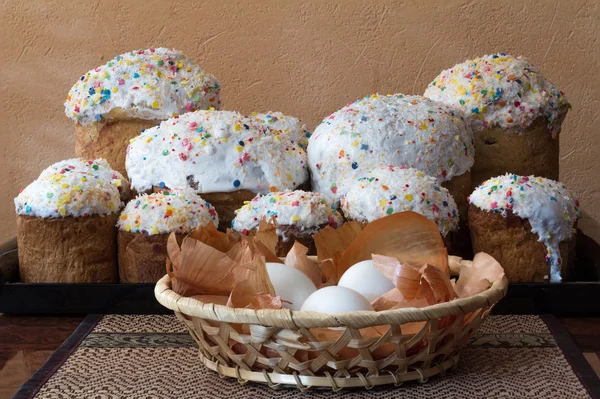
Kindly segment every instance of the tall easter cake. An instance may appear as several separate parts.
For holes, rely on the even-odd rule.
[[[541,73],[523,57],[515,57],[501,52],[466,61],[441,72],[427,88],[424,95],[438,101],[445,102],[463,111],[466,119],[475,133],[475,163],[472,170],[473,185],[477,185],[489,178],[506,173],[515,173],[519,175],[535,175],[557,180],[559,173],[559,145],[558,134],[570,105],[562,92],[554,85],[543,77]]]
[[[109,180],[86,172],[74,173],[53,173],[44,171],[42,176],[25,188],[15,199],[17,218],[17,236],[19,248],[19,269],[22,282],[28,283],[49,282],[72,283],[110,283],[117,282],[116,224],[122,204],[118,188]]]
[[[125,174],[125,150],[130,139],[136,136],[144,129],[158,125],[161,121],[186,112],[220,106],[220,87],[214,76],[208,74],[181,52],[173,49],[159,48],[151,48],[144,50],[132,51],[118,56],[103,65],[88,71],[72,86],[65,103],[65,114],[75,123],[76,139],[76,156],[88,158],[105,158],[118,171]]]

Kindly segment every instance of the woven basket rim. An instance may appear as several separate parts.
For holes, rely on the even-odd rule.
[[[256,324],[268,327],[287,328],[318,328],[339,327],[364,328],[378,325],[397,324],[426,321],[439,318],[470,313],[478,309],[492,306],[505,296],[508,288],[508,281],[505,277],[495,282],[485,291],[468,298],[464,298],[420,308],[408,308],[380,311],[362,311],[328,314],[306,311],[294,311],[287,309],[258,309],[232,308],[227,306],[211,303],[205,303],[195,298],[182,296],[172,290],[170,277],[166,275],[157,282],[154,290],[155,296],[159,303],[169,309],[183,314],[221,322]],[[460,269],[465,266],[469,267],[472,262],[458,257],[449,256],[449,261],[453,274],[460,275]]]

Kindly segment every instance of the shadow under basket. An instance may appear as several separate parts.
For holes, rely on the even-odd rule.
[[[155,286],[155,296],[162,305],[174,311],[178,319],[183,321],[199,347],[199,361],[222,377],[234,377],[241,385],[249,381],[265,383],[272,388],[295,386],[303,392],[312,388],[327,388],[337,391],[347,388],[370,388],[381,385],[399,386],[408,381],[427,382],[430,377],[443,374],[457,365],[461,348],[465,346],[487,316],[491,309],[506,293],[508,285],[506,278],[496,282],[487,290],[474,296],[422,308],[410,308],[382,311],[358,311],[331,315],[316,312],[262,309],[237,309],[221,305],[202,302],[194,298],[181,296],[172,290],[170,277],[164,276]],[[460,275],[461,268],[471,266],[471,262],[450,256],[449,263],[453,275]]]

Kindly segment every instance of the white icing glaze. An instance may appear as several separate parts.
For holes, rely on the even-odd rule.
[[[307,147],[310,134],[305,124],[297,118],[286,115],[280,112],[271,112],[261,113],[254,112],[250,115],[244,118],[248,118],[247,124],[252,123],[258,124],[264,126],[265,129],[273,134],[285,136],[297,143],[304,149]]]
[[[375,94],[348,105],[326,118],[315,130],[309,140],[308,155],[314,190],[332,195],[337,199],[346,193],[350,182],[372,169],[390,166],[412,167],[436,178],[440,182],[447,181],[468,171],[474,163],[473,134],[462,118],[462,113],[447,105],[419,96],[406,96],[399,94],[384,96]]]
[[[232,224],[233,229],[240,232],[257,229],[262,218],[270,219],[275,218],[278,225],[293,225],[298,227],[302,230],[310,230],[328,224],[335,228],[342,226],[342,217],[325,195],[318,193],[296,190],[291,191],[271,193],[264,195],[258,195],[238,210]]]
[[[349,186],[349,191],[341,200],[341,208],[346,218],[363,222],[370,222],[398,212],[411,211],[421,214],[437,224],[442,236],[446,236],[448,232],[457,230],[459,217],[456,203],[446,188],[440,186],[433,177],[426,175],[422,172],[412,168],[406,169],[391,167],[374,170],[354,180]]]
[[[499,127],[510,132],[522,133],[532,122],[540,117],[544,117],[547,121],[549,133],[554,137],[560,132],[562,115],[571,107],[564,95],[557,87],[547,80],[523,57],[515,57],[501,53],[465,61],[441,72],[427,88],[424,95],[435,100],[446,102],[462,110],[474,131],[495,127]]]
[[[561,257],[559,247],[560,242],[571,239],[573,232],[573,227],[580,214],[578,200],[574,193],[570,192],[563,184],[549,179],[532,176],[527,177],[510,174],[489,179],[476,188],[469,198],[469,202],[480,209],[487,211],[501,214],[506,218],[508,210],[517,216],[528,221],[532,228],[532,232],[538,235],[539,239],[547,248],[546,262],[551,265],[551,282],[561,282]]]
[[[190,187],[199,193],[228,192],[245,189],[257,193],[264,193],[296,188],[308,179],[307,160],[305,151],[283,134],[276,134],[263,123],[255,122],[239,113],[228,111],[196,111],[163,122],[157,127],[146,130],[132,140],[127,151],[126,166],[132,187],[138,191],[148,190],[155,186],[179,189]]]
[[[73,174],[75,173],[65,174],[55,173],[36,180],[24,189],[14,200],[17,214],[46,218],[54,218],[71,216],[75,217],[112,214],[118,212],[122,206],[118,189],[109,181],[87,173]]]
[[[165,119],[186,112],[220,106],[220,87],[215,77],[203,71],[200,67],[181,52],[173,49],[158,48],[133,51],[117,56],[106,64],[93,69],[83,75],[71,89],[65,103],[65,113],[72,121],[85,125],[101,119],[113,109],[121,109],[131,117],[143,119],[158,120]]]
[[[101,158],[94,160],[88,160],[81,158],[73,158],[66,160],[60,161],[53,164],[48,167],[40,174],[39,178],[43,178],[53,174],[90,174],[98,178],[108,180],[118,189],[121,194],[121,198],[129,199],[131,194],[128,180],[122,174],[117,171],[113,170],[105,159]]]
[[[217,228],[218,224],[218,215],[214,208],[191,190],[175,190],[155,193],[150,195],[142,194],[128,203],[121,214],[117,226],[122,231],[138,233],[144,232],[150,235],[174,232],[179,233],[189,233],[199,226],[205,227],[208,223],[213,223]]]

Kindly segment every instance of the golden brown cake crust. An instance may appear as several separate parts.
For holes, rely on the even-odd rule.
[[[142,130],[158,125],[161,121],[157,120],[125,119],[127,120],[111,119],[111,120],[92,123],[84,126],[77,124],[75,125],[76,137],[76,146],[75,150],[76,156],[88,159],[105,158],[113,169],[117,170],[127,178],[125,163],[126,151],[129,144],[130,140],[140,134]]]
[[[558,181],[559,171],[559,139],[551,136],[547,129],[547,122],[545,117],[540,117],[521,135],[514,133],[506,132],[500,128],[485,129],[475,133],[475,162],[471,170],[472,174],[472,184],[474,188],[487,179],[509,173],[525,176],[533,175]],[[563,120],[555,122],[560,124]]]
[[[544,244],[538,241],[538,236],[531,232],[531,226],[528,221],[520,218],[508,210],[506,219],[499,213],[491,213],[470,205],[468,213],[468,219],[474,253],[485,252],[494,257],[503,267],[509,282],[549,282],[550,270],[550,265],[544,260],[547,252]],[[563,262],[562,267],[562,274],[563,280],[567,278],[574,259],[575,235],[571,240],[561,242],[559,246]]]
[[[167,241],[170,234],[162,234],[150,235],[143,233],[135,233],[123,231],[118,231],[118,258],[120,283],[155,283],[166,274]],[[177,240],[180,244],[186,234],[176,234]]]
[[[114,215],[100,216],[53,218],[41,218],[23,215],[17,215],[17,231],[20,279],[26,283],[117,283],[116,223],[119,215]]]
[[[442,184],[449,192],[455,201],[459,212],[459,227],[458,231],[452,232],[445,237],[444,241],[451,255],[458,255],[469,259],[472,258],[470,237],[467,220],[468,220],[468,197],[472,191],[472,187],[471,182],[472,178],[471,171],[468,171],[462,175],[457,176],[450,180],[443,183]]]

